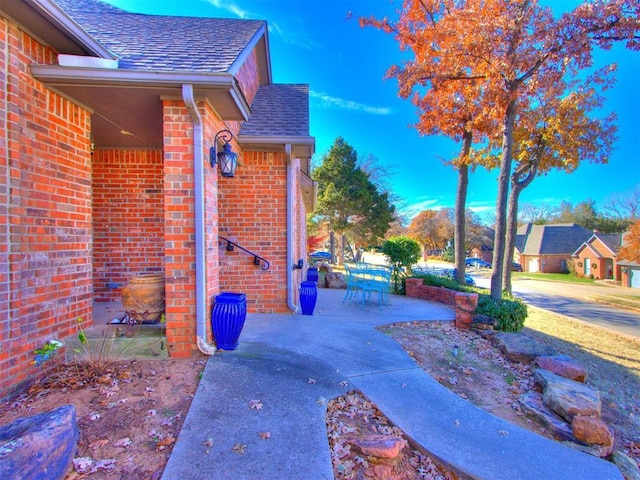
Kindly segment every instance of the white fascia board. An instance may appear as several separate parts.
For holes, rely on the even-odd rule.
[[[279,144],[306,145],[310,145],[315,146],[315,137],[307,136],[272,136],[250,135],[238,135],[238,142],[242,144],[266,144],[275,145]]]
[[[233,77],[227,73],[212,73],[153,71],[75,67],[71,67],[55,65],[31,65],[30,69],[34,77],[46,83],[74,85],[92,84],[97,85],[124,85],[141,86],[172,87],[184,84],[192,84],[196,87],[209,88],[214,88],[222,90],[234,90],[236,86]]]
[[[118,69],[118,59],[109,59],[97,57],[65,54],[58,54],[58,62],[60,66],[71,67],[93,68],[108,69]]]

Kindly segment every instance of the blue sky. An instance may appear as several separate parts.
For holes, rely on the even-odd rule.
[[[395,17],[401,0],[183,0],[107,0],[111,4],[133,12],[175,15],[259,19],[268,21],[273,78],[275,83],[305,83],[310,85],[311,135],[316,138],[316,160],[320,160],[337,137],[342,136],[362,157],[371,154],[392,173],[388,181],[395,195],[401,199],[400,207],[410,216],[424,209],[435,209],[454,206],[456,187],[456,173],[442,162],[457,155],[460,145],[441,137],[421,137],[412,127],[418,116],[411,102],[398,98],[396,80],[383,80],[389,66],[400,63],[403,56],[392,36],[370,28],[363,29],[358,26],[357,16]],[[630,52],[619,46],[607,52],[597,52],[596,65],[618,62],[617,83],[607,94],[605,113],[613,111],[618,115],[619,139],[608,165],[583,164],[574,174],[553,173],[537,179],[521,194],[521,205],[526,203],[553,207],[564,201],[575,203],[592,198],[601,211],[611,195],[628,192],[640,185],[640,52]],[[479,170],[470,176],[467,206],[482,216],[495,210],[497,171]],[[575,7],[580,2],[575,0],[545,0],[558,13]]]

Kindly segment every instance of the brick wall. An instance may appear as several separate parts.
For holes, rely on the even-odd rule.
[[[565,255],[544,255],[540,256],[540,272],[547,273],[562,273],[566,271],[567,267],[567,263],[570,258],[570,254]]]
[[[448,305],[454,308],[456,312],[455,326],[459,328],[469,328],[473,322],[473,317],[477,304],[479,296],[474,293],[461,292],[440,287],[424,285],[423,280],[418,278],[408,278],[406,281],[406,297],[418,298]]]
[[[3,269],[0,273],[0,372],[0,398],[39,372],[32,364],[34,350],[51,339],[59,339],[75,333],[79,325],[88,325],[92,322],[91,204],[90,118],[87,112],[47,89],[29,75],[30,63],[55,63],[55,52],[39,43],[5,20],[0,18],[0,60],[3,101],[0,105],[2,155],[0,177],[3,181],[0,192],[2,226],[10,230],[0,230],[0,255],[4,256]]]
[[[248,104],[251,105],[258,91],[261,81],[259,75],[259,71],[257,63],[257,56],[256,49],[259,47],[255,47],[245,61],[235,76]],[[269,79],[263,79],[264,84]]]
[[[182,101],[164,100],[164,107],[164,219],[165,223],[166,329],[170,355],[174,357],[191,356],[196,349],[195,256],[195,224],[193,138],[193,122]],[[205,181],[205,237],[207,317],[207,333],[210,341],[210,313],[212,297],[218,292],[218,252],[217,241],[218,207],[216,198],[218,181],[217,170],[209,168],[208,149],[215,134],[221,127],[209,105],[199,107],[204,123],[203,157]]]
[[[98,150],[93,153],[93,175],[94,297],[96,301],[121,301],[121,289],[131,277],[146,273],[164,273],[164,179],[162,150]]]
[[[241,251],[227,252],[222,245],[220,248],[220,289],[224,291],[239,291],[247,294],[247,304],[250,312],[271,313],[288,311],[287,298],[286,253],[287,249],[286,186],[286,157],[284,152],[257,152],[249,151],[243,153],[235,178],[221,178],[219,184],[219,221],[220,235],[229,238],[245,248],[267,259],[270,263],[270,270],[263,270],[252,264],[253,258]]]

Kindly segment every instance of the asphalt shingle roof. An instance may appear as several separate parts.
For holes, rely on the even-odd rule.
[[[258,31],[266,22],[259,20],[228,19],[153,15],[130,13],[97,0],[54,0],[57,4],[83,28],[97,40],[119,57],[119,68],[126,69],[193,72],[207,73],[226,72],[247,46]]]
[[[599,233],[595,236],[600,239],[612,252],[617,253],[622,245],[622,234],[601,234]]]
[[[593,234],[590,230],[575,224],[552,224],[548,225],[530,225],[519,228],[516,242],[516,246],[522,254],[533,255],[554,255],[573,254],[577,248],[590,238]]]
[[[271,84],[260,87],[251,106],[252,112],[250,119],[244,123],[240,131],[240,135],[255,136],[309,136],[309,86],[302,84]]]

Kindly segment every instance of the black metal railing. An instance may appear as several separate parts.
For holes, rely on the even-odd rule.
[[[254,265],[259,266],[263,270],[269,270],[270,264],[267,260],[260,256],[250,251],[236,243],[222,236],[218,236],[221,245],[226,241],[226,247],[225,247],[227,251],[234,251],[235,246],[236,247],[254,257],[253,260]]]

